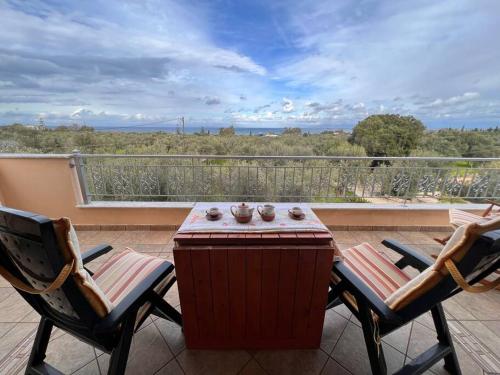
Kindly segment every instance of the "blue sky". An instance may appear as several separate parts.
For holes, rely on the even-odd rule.
[[[500,125],[500,2],[496,0],[384,1],[361,0],[277,1],[172,1],[168,0],[114,1],[0,0],[0,125],[18,121],[32,124],[42,117],[48,125],[73,122],[93,125],[176,124],[170,120],[184,116],[188,125],[287,126],[326,126],[349,128],[368,115],[378,113],[412,114],[431,127],[448,126],[484,127]]]

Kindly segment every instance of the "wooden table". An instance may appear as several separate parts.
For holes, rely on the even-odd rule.
[[[174,236],[175,246],[173,250],[187,347],[191,349],[275,349],[318,348],[321,339],[329,282],[329,278],[334,252],[331,233],[322,232],[288,232],[284,233],[200,233],[178,234]]]

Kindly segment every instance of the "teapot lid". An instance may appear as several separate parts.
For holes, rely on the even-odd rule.
[[[243,204],[242,202],[240,206],[242,207],[246,207],[247,205],[247,204],[243,202]]]

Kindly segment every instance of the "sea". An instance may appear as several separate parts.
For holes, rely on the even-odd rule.
[[[110,132],[153,132],[182,133],[182,129],[175,126],[142,126],[138,125],[136,126],[94,126],[95,131]],[[239,135],[251,135],[282,134],[286,127],[235,127],[235,133]],[[214,134],[218,134],[222,126],[187,126],[183,129],[185,134],[205,133]],[[317,134],[326,131],[338,131],[342,130],[337,127],[319,126],[311,126],[306,128],[302,127],[301,129],[302,133],[306,133]],[[350,129],[347,128],[343,130],[350,133]]]

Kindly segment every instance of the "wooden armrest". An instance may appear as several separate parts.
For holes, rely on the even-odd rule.
[[[85,264],[97,258],[102,255],[106,254],[108,252],[113,249],[112,246],[105,244],[101,244],[87,251],[82,254],[82,260],[83,264]]]
[[[390,239],[386,239],[382,241],[383,245],[395,251],[404,257],[394,264],[399,268],[403,268],[407,266],[411,266],[415,268],[421,272],[426,269],[430,266],[434,264],[434,261],[426,256],[421,254],[412,248],[408,246],[402,244],[395,240]]]
[[[490,205],[484,212],[482,216],[485,217],[489,215],[493,209],[494,206],[499,206],[500,208],[500,202],[498,202],[491,200],[487,200],[487,201]]]

